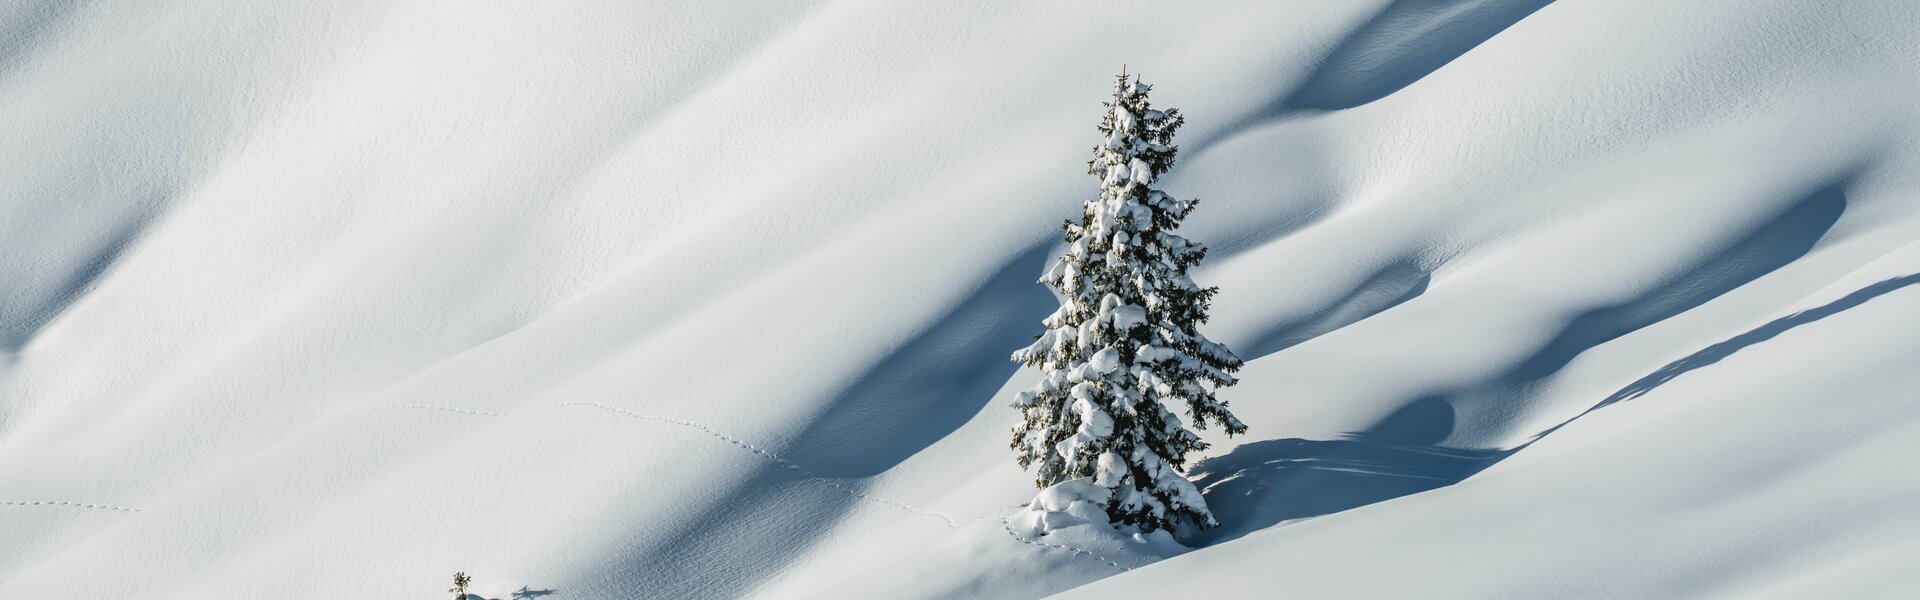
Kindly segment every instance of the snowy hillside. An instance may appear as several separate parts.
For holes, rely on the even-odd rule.
[[[0,5],[0,415],[0,596],[11,598],[436,598],[460,570],[484,598],[838,598],[1241,597],[1380,598],[1913,597],[1920,594],[1920,285],[1920,4],[1905,0],[1321,0],[1209,6],[1114,3],[327,1],[14,0]],[[1007,357],[1031,341],[1056,300],[1035,281],[1096,181],[1084,172],[1110,82],[1122,65],[1154,84],[1154,101],[1186,113],[1179,162],[1158,187],[1203,202],[1180,232],[1213,248],[1195,279],[1220,288],[1206,332],[1249,361],[1220,396],[1250,428],[1191,466],[1222,526],[1172,544],[1085,525],[1038,536],[1020,523],[1035,489],[1007,447],[1014,396],[1037,380]]]

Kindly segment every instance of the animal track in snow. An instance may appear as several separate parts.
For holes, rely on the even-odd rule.
[[[918,508],[897,500],[868,494],[818,475],[773,453],[726,433],[696,422],[640,413],[597,403],[583,402],[566,402],[535,409],[540,410],[574,406],[594,408],[641,420],[671,424],[695,429],[760,456],[807,478],[835,489],[856,499],[886,505],[916,514],[938,518],[949,527],[958,528],[961,524],[948,515]],[[1133,570],[1111,559],[1081,548],[1039,541],[1023,537],[1014,531],[1003,513],[1000,519],[1005,532],[1016,541],[1024,544],[1067,551],[1073,554],[1087,557],[1124,571]],[[512,417],[512,413],[475,410],[441,406],[408,404],[375,406],[355,411],[360,412],[383,409],[411,409],[430,410],[475,416],[498,417]]]
[[[949,527],[957,528],[961,525],[949,515],[918,508],[897,500],[863,493],[827,478],[818,476],[805,468],[734,436],[696,422],[640,413],[597,403],[583,402],[566,402],[535,409],[540,410],[574,406],[594,408],[637,419],[689,427],[758,455],[807,478],[835,489],[857,499],[890,506],[909,512],[940,519]],[[1085,556],[1125,571],[1132,569],[1091,551],[1066,545],[1043,542],[1023,537],[1013,530],[1003,514],[1000,520],[1004,531],[1016,541],[1024,544],[1067,551],[1076,555]],[[432,405],[407,404],[376,406],[354,411],[361,412],[384,409],[409,409],[430,410],[475,416],[498,417],[512,417],[511,413],[465,409]]]
[[[141,509],[114,506],[101,504],[63,501],[0,501],[0,505],[11,506],[59,506],[94,509],[121,512],[140,512]]]
[[[1003,528],[1009,536],[1022,543],[1042,547],[1065,550],[1078,555],[1083,555],[1117,568],[1123,572],[1134,570],[1130,567],[1124,566],[1113,560],[1084,549],[1066,545],[1044,542],[1022,536],[1013,529],[1006,515],[1002,515],[1001,520]]]
[[[541,410],[565,407],[586,407],[599,409],[632,418],[681,426],[694,429],[758,455],[803,477],[808,481],[818,482],[857,499],[886,505],[917,514],[937,518],[950,527],[958,527],[959,523],[948,515],[915,507],[900,501],[864,493],[828,478],[820,476],[771,452],[736,437],[696,422],[640,413],[601,404],[585,402],[567,402],[534,409]],[[409,405],[376,406],[353,412],[362,412],[379,409],[410,409],[433,410],[473,416],[500,417],[510,417],[514,414],[430,405]]]

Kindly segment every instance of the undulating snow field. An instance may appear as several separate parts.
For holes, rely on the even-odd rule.
[[[526,591],[566,598],[1114,598],[1856,598],[1920,596],[1920,124],[1920,4],[1909,0],[1325,0],[1231,4],[867,2],[6,0],[0,6],[0,590],[5,598],[436,598],[459,570],[489,599]],[[1221,288],[1207,332],[1250,361],[1222,396],[1251,428],[1191,468],[1224,526],[1170,545],[1084,525],[1035,538],[1016,524],[1034,489],[1007,449],[1013,397],[1036,379],[1007,360],[1055,306],[1036,279],[1096,181],[1083,172],[1112,77],[1124,64],[1188,117],[1179,164],[1158,187],[1204,200],[1181,232],[1214,248],[1196,279]]]

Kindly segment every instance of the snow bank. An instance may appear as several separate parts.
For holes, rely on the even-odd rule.
[[[1906,1],[1283,2],[1196,10],[1132,3],[1106,10],[841,3],[741,7],[689,2],[18,2],[0,14],[0,327],[0,596],[32,598],[433,595],[464,570],[493,598],[527,586],[566,597],[1038,597],[1066,591],[1105,596],[1281,593],[1302,596],[1899,596],[1920,553],[1915,468],[1913,240],[1920,238],[1919,17]],[[1098,182],[1083,172],[1107,83],[1123,62],[1187,115],[1180,162],[1158,185],[1201,203],[1180,233],[1212,248],[1201,282],[1221,287],[1206,333],[1250,359],[1224,398],[1252,430],[1192,466],[1222,525],[1180,552],[1112,534],[1037,536],[1013,522],[1035,490],[1005,450],[1015,396],[1036,380],[1004,359],[1036,334],[1054,303],[1036,284],[1059,230]]]

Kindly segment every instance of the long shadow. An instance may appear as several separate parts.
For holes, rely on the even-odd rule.
[[[1250,361],[1281,351],[1369,318],[1418,297],[1427,290],[1431,280],[1431,274],[1408,261],[1392,263],[1375,272],[1335,303],[1304,318],[1276,326],[1257,337],[1243,349],[1243,355]]]
[[[1846,208],[1843,180],[1818,190],[1739,241],[1661,285],[1647,295],[1624,304],[1602,308],[1579,315],[1535,357],[1517,368],[1515,375],[1535,380],[1558,371],[1580,352],[1676,314],[1689,310],[1804,256],[1838,220]]]
[[[1043,317],[1057,306],[1057,299],[1033,281],[1043,272],[1051,244],[1033,247],[1010,260],[970,296],[894,352],[878,362],[797,433],[780,454],[824,478],[859,478],[880,474],[952,432],[977,414],[1017,368],[1006,356],[1029,341]],[[754,587],[812,546],[859,502],[841,489],[813,483],[783,466],[768,464],[710,496],[725,500],[699,509],[690,519],[660,525],[665,531],[621,551],[606,564],[579,574],[575,587],[594,593],[638,576],[654,598],[734,597]]]
[[[952,310],[874,366],[802,428],[780,454],[825,478],[861,478],[881,473],[954,431],[974,416],[1017,368],[1006,355],[1028,340],[1039,322],[1058,303],[1046,289],[1033,283],[1043,269],[1051,246],[1039,245],[1015,257]],[[843,490],[809,482],[786,467],[769,463],[756,466],[751,474],[710,496],[724,500],[701,508],[681,522],[660,524],[665,531],[622,551],[605,566],[581,574],[578,584],[587,590],[613,590],[620,579],[638,577],[655,598],[734,597],[746,592],[801,554],[848,514],[857,500]]]
[[[550,589],[531,589],[527,586],[524,586],[518,590],[511,592],[506,600],[520,600],[545,597],[556,594],[558,590]],[[467,593],[463,600],[501,600],[472,593]]]
[[[1920,272],[1881,281],[1855,291],[1830,303],[1777,319],[1745,333],[1707,347],[1695,353],[1671,363],[1651,374],[1636,381],[1604,400],[1596,408],[1639,397],[1685,373],[1714,364],[1743,349],[1774,338],[1788,330],[1817,321],[1863,304],[1873,299],[1903,288],[1920,283]]]
[[[1523,401],[1531,385],[1559,371],[1587,349],[1695,307],[1798,259],[1812,249],[1845,211],[1844,179],[1815,191],[1756,229],[1645,295],[1580,315],[1530,357],[1491,379],[1463,389],[1420,396],[1366,430],[1339,440],[1280,439],[1245,444],[1224,455],[1200,461],[1190,474],[1223,526],[1191,537],[1189,543],[1210,544],[1230,540],[1288,520],[1330,514],[1457,483],[1530,445],[1533,441],[1508,449],[1444,447],[1458,429],[1462,408],[1489,409],[1488,404]],[[1713,363],[1792,328],[1835,314],[1871,299],[1920,282],[1920,273],[1880,282],[1821,307],[1788,316],[1674,362],[1610,396],[1587,412],[1638,396],[1685,373]],[[1566,422],[1532,438],[1540,439]]]
[[[1227,454],[1198,462],[1190,474],[1223,526],[1187,537],[1188,545],[1213,544],[1235,539],[1285,521],[1334,513],[1450,485],[1471,476],[1510,454],[1509,450],[1447,448],[1435,445],[1452,427],[1452,408],[1443,402],[1410,405],[1368,431],[1340,440],[1279,439],[1243,444]]]
[[[0,295],[0,353],[16,352],[27,345],[39,332],[88,292],[125,251],[137,242],[151,220],[152,210],[143,210],[133,218],[127,219],[95,245],[91,255],[59,281],[39,291],[30,291],[11,297]]]
[[[854,479],[882,473],[959,428],[980,411],[1018,367],[1007,358],[1011,350],[1027,343],[1046,314],[1058,306],[1055,297],[1033,281],[1043,272],[1051,244],[1034,246],[1009,261],[970,296],[874,366],[803,427],[779,453],[821,477]],[[724,500],[702,508],[682,522],[661,524],[664,532],[623,550],[607,564],[580,574],[576,587],[590,591],[613,590],[617,581],[638,577],[657,598],[734,597],[748,591],[813,546],[860,502],[842,490],[810,482],[783,466],[767,464],[728,488],[709,495]]]
[[[1843,177],[1801,198],[1773,218],[1705,259],[1653,286],[1647,292],[1626,301],[1585,311],[1573,318],[1552,338],[1516,365],[1488,379],[1458,388],[1431,392],[1417,401],[1444,401],[1467,414],[1473,432],[1494,433],[1532,397],[1538,384],[1561,371],[1581,354],[1590,349],[1692,309],[1789,264],[1810,252],[1845,212],[1847,201],[1843,191],[1851,177]]]
[[[1382,99],[1417,82],[1554,1],[1550,0],[1396,0],[1343,38],[1301,83],[1272,101],[1197,142],[1202,148],[1228,138],[1252,125],[1297,114],[1354,108]]]
[[[1339,110],[1367,104],[1395,93],[1434,72],[1552,2],[1548,0],[1397,0],[1342,41],[1294,93],[1282,100],[1277,108]]]
[[[1729,339],[1706,347],[1692,354],[1672,362],[1624,387],[1578,415],[1543,431],[1519,448],[1524,447],[1591,413],[1611,405],[1641,397],[1689,372],[1715,364],[1744,349],[1772,339],[1792,329],[1820,320],[1861,305],[1873,299],[1920,283],[1920,272],[1878,282],[1855,291],[1830,303],[1779,318]]]
[[[1038,245],[1011,260],[963,302],[870,369],[804,427],[784,451],[788,458],[828,477],[865,477],[883,472],[954,431],[971,419],[1019,367],[1007,358],[1011,351],[1029,343],[1041,320],[1059,304],[1045,287],[1034,283],[1044,269],[1051,245]]]
[[[847,515],[858,501],[844,492],[824,485],[804,483],[805,478],[782,466],[768,463],[753,467],[753,472],[723,489],[704,495],[715,500],[698,508],[690,518],[649,527],[661,533],[645,536],[643,541],[611,553],[604,564],[587,566],[563,580],[589,596],[613,597],[636,583],[652,598],[707,598],[740,597],[802,555]]]
[[[524,586],[518,590],[514,591],[508,596],[506,600],[520,600],[545,597],[556,594],[558,590],[550,589],[531,589],[526,586]],[[463,600],[503,600],[487,597],[479,594],[467,593]]]
[[[35,48],[60,32],[62,23],[86,3],[79,0],[26,0],[12,4],[10,8],[0,5],[0,76],[9,73],[25,61]]]

